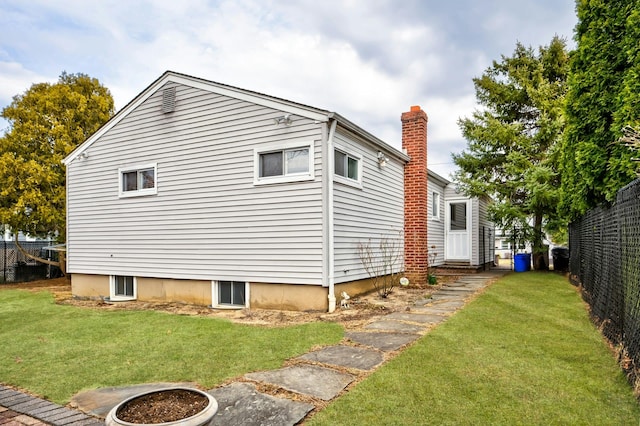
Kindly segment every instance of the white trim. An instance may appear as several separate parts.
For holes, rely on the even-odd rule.
[[[339,121],[344,128],[353,132],[367,140],[371,140],[372,145],[382,148],[405,162],[409,162],[409,157],[403,152],[399,151],[338,114],[267,95],[170,71],[166,72],[148,86],[105,124],[87,139],[62,161],[66,166],[72,162],[105,134],[150,97],[156,93],[158,89],[168,83],[176,83],[241,100],[313,120],[326,123],[332,119]]]
[[[363,160],[363,156],[360,154],[342,147],[341,145],[335,144],[332,154],[332,164],[335,168],[335,150],[339,151],[347,156],[357,160],[358,166],[357,174],[359,178],[355,180],[335,173],[335,170],[333,170],[333,178],[334,182],[337,182],[358,188],[358,189],[362,189]],[[347,165],[347,175],[348,173],[348,163]]]
[[[331,113],[321,111],[311,107],[306,108],[288,101],[234,87],[175,73],[171,71],[167,71],[159,78],[144,90],[105,124],[62,161],[66,165],[68,165],[103,135],[115,126],[130,113],[143,103],[164,85],[171,82],[188,86],[246,101],[259,105],[322,122],[327,122]]]
[[[326,237],[327,275],[322,285],[328,285],[328,313],[334,312],[336,307],[335,284],[335,236],[334,219],[335,215],[334,206],[334,187],[333,183],[334,169],[334,155],[335,151],[334,146],[334,139],[337,126],[337,120],[333,120],[330,125],[326,143],[327,149],[327,159],[323,172],[327,171],[323,176],[323,180],[326,184],[322,187],[326,193],[326,205],[323,206],[323,212],[326,216],[326,227],[325,231]]]
[[[315,178],[314,167],[314,145],[313,141],[298,142],[293,141],[289,142],[275,143],[260,146],[259,148],[254,148],[254,185],[260,185],[295,182],[312,180]],[[265,153],[290,150],[298,148],[309,150],[308,168],[308,172],[265,177],[260,177],[260,155]]]
[[[118,169],[118,193],[120,198],[145,196],[157,194],[158,180],[157,163],[148,163],[146,164],[142,164],[134,165],[127,167],[123,167]],[[154,188],[139,189],[134,191],[123,191],[123,174],[127,172],[137,171],[141,170],[150,169],[153,168],[154,172]]]
[[[223,280],[215,280],[211,281],[212,288],[212,300],[211,307],[217,309],[235,310],[247,308],[250,308],[250,287],[249,283],[245,281]],[[219,285],[220,281],[231,282],[244,282],[245,286],[245,305],[232,305],[222,304],[218,303],[219,297]]]
[[[123,296],[115,294],[115,276],[122,276],[127,277],[131,275],[110,275],[110,293],[109,300],[114,301],[132,301],[137,299],[137,277],[133,276],[133,296]]]
[[[218,94],[253,103],[285,112],[297,115],[319,121],[327,121],[328,117],[325,113],[315,112],[315,108],[306,109],[296,105],[287,104],[288,101],[277,99],[268,95],[264,95],[242,89],[224,85],[211,81],[204,80],[184,75],[179,75],[171,72],[167,72],[166,77],[154,86],[158,87],[169,81],[189,86]]]

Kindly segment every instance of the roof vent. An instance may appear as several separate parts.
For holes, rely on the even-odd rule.
[[[169,113],[174,112],[175,108],[176,87],[173,87],[163,89],[163,94],[162,109],[163,113]]]

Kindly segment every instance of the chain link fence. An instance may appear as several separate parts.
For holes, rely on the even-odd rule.
[[[620,190],[613,206],[609,208],[598,208],[590,211],[579,220],[571,224],[569,230],[570,255],[569,262],[571,280],[576,285],[582,286],[582,295],[590,307],[592,318],[618,350],[620,363],[627,373],[633,386],[640,381],[640,178]]]
[[[33,281],[42,279],[60,277],[61,273],[59,268],[44,264],[28,258],[18,250],[14,241],[0,241],[0,284],[8,283],[15,283]],[[57,253],[42,249],[52,244],[49,242],[35,241],[37,242],[20,242],[20,245],[30,254],[50,260],[57,260]]]

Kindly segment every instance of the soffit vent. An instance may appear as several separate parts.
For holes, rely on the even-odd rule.
[[[162,109],[163,113],[169,113],[174,112],[175,108],[176,89],[177,88],[173,87],[163,89],[163,96]]]

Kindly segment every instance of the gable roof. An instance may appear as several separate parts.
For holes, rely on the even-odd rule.
[[[337,120],[339,125],[362,137],[392,155],[406,162],[409,161],[409,156],[389,145],[337,113],[322,109],[244,89],[171,71],[166,71],[119,111],[107,122],[62,161],[66,166],[70,163],[87,149],[104,134],[116,125],[132,111],[145,101],[166,83],[171,82],[197,88],[214,93],[254,103],[263,106],[276,109],[283,112],[296,115],[320,122],[327,122],[331,120]]]

